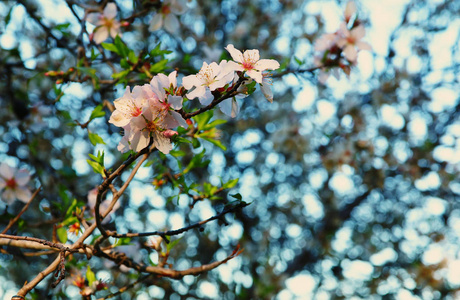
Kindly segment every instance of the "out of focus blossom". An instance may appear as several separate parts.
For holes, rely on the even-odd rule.
[[[119,21],[115,19],[117,12],[117,7],[115,3],[108,3],[104,9],[102,14],[100,13],[92,13],[88,14],[87,21],[92,24],[96,26],[93,33],[93,39],[95,43],[99,44],[106,40],[110,36],[114,39],[117,35],[121,37],[120,27],[121,25]]]
[[[89,207],[94,211],[97,199],[98,189],[96,186],[95,188],[89,191],[87,197],[87,202]],[[102,201],[100,205],[100,213],[103,214],[109,209],[110,204],[112,200],[111,199],[107,199],[103,201]],[[120,202],[118,200],[110,212],[104,219],[102,222],[103,224],[109,222],[111,219],[111,214],[117,210],[120,206]]]
[[[346,6],[344,12],[344,18],[346,23],[348,24],[348,23],[355,14],[356,14],[357,10],[356,5],[354,1],[349,1]]]
[[[167,0],[163,2],[162,6],[159,11],[154,15],[149,27],[149,31],[156,31],[164,27],[165,30],[173,34],[177,34],[180,28],[180,24],[177,16],[182,14],[188,10],[185,0]]]
[[[31,112],[29,116],[28,124],[30,124],[29,128],[34,132],[36,133],[42,130],[47,127],[47,123],[45,122],[43,118],[50,115],[52,110],[50,106],[45,105],[41,102],[34,105],[30,108],[30,112]]]
[[[30,175],[28,171],[24,169],[17,170],[17,169],[11,167],[5,163],[0,163],[0,182],[1,200],[7,204],[11,204],[17,199],[25,203],[29,201],[31,197],[31,191],[27,188],[27,184],[30,180]]]
[[[346,25],[342,22],[340,30],[342,37],[337,40],[337,45],[342,49],[346,59],[355,64],[357,58],[358,50],[371,50],[371,46],[367,43],[360,40],[365,36],[365,31],[364,26],[360,25],[350,30],[347,29]]]

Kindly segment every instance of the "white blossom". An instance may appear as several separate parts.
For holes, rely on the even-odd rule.
[[[159,12],[154,15],[152,19],[149,27],[149,31],[156,31],[164,27],[166,31],[172,34],[177,34],[180,28],[180,24],[177,16],[182,14],[188,10],[185,0],[165,0]]]
[[[100,13],[92,13],[88,14],[87,21],[95,26],[93,39],[95,43],[99,44],[106,40],[110,36],[114,38],[122,35],[120,29],[121,25],[119,21],[115,20],[117,13],[117,7],[115,3],[108,3],[105,7],[102,14]]]
[[[262,84],[263,74],[262,76],[262,71],[269,70],[275,70],[279,68],[280,64],[276,60],[270,59],[260,59],[259,51],[257,49],[247,50],[242,53],[241,51],[237,49],[230,43],[225,49],[229,52],[231,56],[234,61],[229,61],[234,71],[246,72],[247,75],[255,80],[257,83]]]
[[[218,88],[222,88],[234,78],[234,74],[233,70],[229,69],[227,61],[224,60],[218,65],[214,62],[208,65],[205,61],[198,74],[184,77],[182,81],[185,88],[189,90],[196,87],[186,95],[189,99],[198,98],[202,105],[209,105],[215,97],[210,93]]]
[[[28,171],[24,169],[17,170],[17,169],[11,167],[5,163],[0,163],[0,190],[4,190],[1,195],[1,200],[7,203],[7,204],[11,204],[17,199],[25,203],[29,201],[31,197],[31,192],[26,186],[30,179],[30,175]]]

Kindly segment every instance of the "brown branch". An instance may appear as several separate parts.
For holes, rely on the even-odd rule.
[[[97,300],[103,300],[113,298],[120,295],[129,289],[133,288],[136,285],[144,281],[150,277],[151,277],[150,273],[149,275],[144,276],[132,283],[126,286],[121,288],[116,292],[108,295],[102,298],[98,298]]]
[[[238,245],[231,254],[221,261],[217,261],[209,264],[191,268],[184,270],[180,270],[168,269],[156,266],[146,266],[142,264],[137,263],[133,261],[127,257],[122,253],[107,253],[111,260],[118,264],[122,264],[139,272],[148,273],[171,278],[175,279],[179,279],[190,274],[195,276],[211,270],[232,259],[242,253],[243,250],[240,250],[240,246]]]
[[[203,225],[211,221],[224,218],[222,217],[228,213],[234,212],[245,207],[250,204],[245,202],[241,202],[236,205],[230,207],[224,210],[220,213],[212,217],[207,219],[180,229],[167,231],[157,231],[151,232],[135,233],[131,233],[119,234],[116,232],[109,231],[107,232],[110,237],[120,238],[129,237],[143,237],[147,236],[156,235],[162,236],[165,241],[167,241],[166,236],[171,236],[180,234],[187,231],[195,228],[199,228]]]
[[[227,99],[231,98],[237,95],[237,91],[238,89],[245,80],[246,82],[246,78],[242,77],[240,77],[240,78],[234,86],[226,93],[217,98],[216,98],[208,105],[197,110],[193,112],[187,113],[181,109],[182,110],[178,111],[182,116],[185,119],[189,119],[194,116],[195,116],[212,109],[213,108],[223,101]]]
[[[11,219],[6,227],[1,233],[1,234],[5,234],[19,219],[23,213],[27,210],[33,200],[37,195],[40,191],[42,187],[40,186],[32,195],[28,202],[26,204],[18,214],[15,218]]]

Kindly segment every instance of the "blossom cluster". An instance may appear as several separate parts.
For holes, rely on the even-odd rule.
[[[319,52],[319,55],[315,57],[315,65],[326,68],[326,71],[332,71],[332,73],[337,79],[339,76],[339,68],[349,75],[351,66],[356,65],[358,53],[359,50],[371,50],[371,46],[367,43],[360,40],[365,36],[365,31],[364,27],[357,18],[357,12],[355,3],[351,1],[347,3],[344,14],[344,21],[340,24],[340,28],[336,32],[325,34],[318,39],[315,44],[315,50]],[[320,81],[324,83],[328,79],[329,73],[323,71],[320,75]]]
[[[114,101],[115,108],[109,120],[115,126],[123,128],[124,135],[118,146],[118,150],[122,152],[133,150],[137,152],[148,146],[151,140],[158,150],[166,154],[172,149],[171,137],[178,133],[172,129],[181,126],[187,129],[188,125],[181,113],[184,98],[191,100],[197,98],[202,105],[207,106],[213,102],[215,91],[224,94],[230,91],[234,93],[218,104],[222,112],[232,117],[237,115],[239,108],[236,98],[243,98],[247,96],[247,86],[254,81],[259,84],[264,95],[271,102],[273,98],[270,86],[267,70],[277,70],[280,65],[276,60],[268,59],[260,59],[259,51],[255,49],[242,52],[230,44],[226,48],[234,61],[223,60],[218,64],[214,61],[208,65],[205,61],[197,74],[185,76],[182,81],[182,87],[177,84],[177,70],[168,75],[160,74],[154,76],[150,83],[140,86],[135,86],[132,90],[128,85],[123,96]]]

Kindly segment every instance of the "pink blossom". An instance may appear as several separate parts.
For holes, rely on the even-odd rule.
[[[180,24],[177,16],[183,14],[188,8],[186,4],[185,0],[165,0],[159,12],[155,14],[150,24],[149,29],[151,31],[156,31],[164,27],[166,31],[173,34],[177,34],[180,27]]]
[[[12,204],[16,198],[17,199],[25,203],[29,201],[31,197],[31,193],[26,185],[30,180],[30,175],[28,171],[24,169],[18,170],[9,166],[5,163],[0,163],[0,190],[3,190],[3,192],[0,199],[8,204]]]
[[[262,83],[262,71],[269,70],[275,70],[279,68],[280,64],[276,60],[270,59],[260,59],[259,51],[257,49],[247,50],[243,53],[239,50],[235,48],[231,43],[225,49],[229,52],[232,57],[233,61],[229,61],[229,63],[235,71],[247,72],[246,74],[260,84]]]
[[[347,60],[353,63],[356,62],[358,50],[357,52],[356,47],[360,50],[371,50],[371,46],[368,43],[360,41],[365,35],[365,31],[364,26],[360,25],[350,30],[348,30],[345,23],[342,23],[341,26],[340,31],[343,37],[337,40],[337,46],[343,49],[343,52]]]
[[[106,40],[110,35],[114,39],[117,35],[121,36],[120,27],[121,26],[119,21],[115,20],[117,13],[117,7],[115,3],[108,3],[104,9],[103,13],[92,13],[88,14],[87,21],[92,24],[96,26],[93,37],[95,43],[99,44]]]

